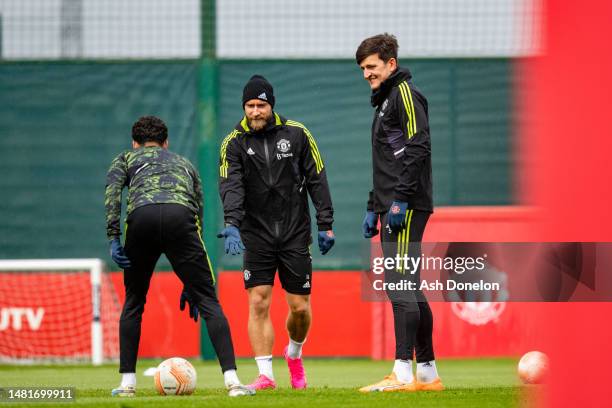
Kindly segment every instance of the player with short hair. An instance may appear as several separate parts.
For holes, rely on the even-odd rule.
[[[316,210],[319,250],[325,255],[334,244],[332,204],[323,161],[315,140],[309,130],[300,123],[285,118],[273,111],[275,100],[271,84],[262,76],[254,75],[243,89],[242,106],[246,114],[221,144],[219,189],[224,209],[225,227],[219,236],[225,238],[225,251],[234,255],[244,252],[244,285],[248,292],[249,304],[248,332],[260,375],[249,387],[253,389],[274,389],[276,385],[272,369],[272,353],[274,334],[269,311],[276,269],[290,309],[286,324],[290,341],[284,353],[289,369],[292,387],[298,389],[307,387],[301,353],[311,322],[310,296],[312,281],[312,267],[309,246],[312,240],[308,198],[309,194]]]
[[[168,150],[168,129],[162,120],[154,116],[146,116],[140,118],[132,127],[132,149],[124,151],[113,160],[107,175],[105,199],[107,234],[110,244],[112,258],[124,271],[125,300],[120,320],[120,372],[122,376],[121,385],[112,391],[112,396],[134,396],[136,385],[135,371],[141,330],[141,321],[151,277],[157,262],[162,253],[166,255],[184,287],[181,297],[181,310],[187,301],[190,306],[190,315],[197,321],[198,313],[203,316],[223,373],[226,387],[230,396],[252,395],[254,392],[241,384],[236,373],[235,358],[229,325],[216,296],[214,274],[201,236],[203,203],[200,176],[189,160]],[[127,187],[127,212],[125,248],[120,243],[121,196],[123,188]]]
[[[429,129],[427,100],[411,81],[412,75],[408,69],[399,67],[397,54],[398,44],[394,36],[385,33],[364,39],[356,51],[356,61],[371,89],[371,103],[375,110],[372,133],[373,188],[370,194],[363,226],[364,238],[371,238],[379,233],[377,226],[380,217],[383,228],[381,240],[384,257],[418,257],[421,253],[420,243],[429,217],[433,210],[432,187],[431,148]],[[443,390],[435,364],[432,336],[433,328],[433,317],[426,298],[420,290],[386,291],[392,304],[394,320],[396,347],[395,364],[392,373],[380,382],[361,388],[361,392],[388,391]],[[385,269],[385,279],[389,281],[410,280],[420,282],[420,267],[412,274],[400,268]],[[416,350],[417,374],[415,381],[412,365],[413,354]]]

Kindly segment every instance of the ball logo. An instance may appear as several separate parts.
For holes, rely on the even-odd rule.
[[[247,281],[249,280],[251,276],[251,272],[247,269],[245,269],[244,272],[244,280]]]
[[[285,139],[282,139],[277,142],[277,150],[278,150],[283,153],[287,153],[290,149],[291,146],[289,141]]]
[[[497,322],[505,309],[505,302],[451,302],[451,310],[461,319],[473,325],[481,326],[491,322]]]

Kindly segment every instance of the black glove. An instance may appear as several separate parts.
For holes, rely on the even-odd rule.
[[[192,301],[185,288],[184,287],[180,297],[180,311],[184,311],[186,303],[188,303],[189,307],[189,316],[196,322],[198,321],[199,313],[198,309],[194,303]]]

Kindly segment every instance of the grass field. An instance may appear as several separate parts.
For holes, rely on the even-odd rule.
[[[139,361],[138,374],[138,397],[128,399],[110,398],[110,390],[118,384],[117,365],[106,365],[101,367],[79,366],[0,366],[0,387],[15,386],[76,386],[76,402],[63,404],[55,403],[41,406],[92,407],[236,407],[240,406],[251,407],[314,406],[318,408],[329,407],[366,407],[370,408],[394,406],[429,407],[497,407],[531,406],[535,396],[534,390],[521,387],[515,373],[516,361],[512,359],[498,359],[442,360],[438,362],[438,367],[447,390],[440,392],[392,393],[361,394],[356,391],[358,387],[380,379],[389,372],[392,366],[391,362],[350,359],[306,359],[305,365],[310,387],[303,391],[295,391],[289,388],[287,369],[282,359],[275,359],[274,367],[279,389],[272,391],[263,391],[252,397],[230,399],[222,387],[222,378],[217,363],[194,361],[198,376],[198,386],[193,396],[158,396],[154,390],[152,378],[141,376],[145,368],[159,364],[160,360],[149,360]],[[240,378],[247,383],[256,375],[256,367],[253,360],[240,360],[238,364]],[[41,403],[17,404],[40,407]]]

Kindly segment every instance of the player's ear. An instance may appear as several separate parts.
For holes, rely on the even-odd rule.
[[[397,62],[396,58],[391,57],[387,62],[391,71],[394,71],[397,67]]]
[[[132,146],[135,150],[136,149],[140,147],[142,146],[137,142],[134,140],[132,140]]]
[[[163,148],[166,149],[169,147],[169,141],[167,138],[162,145]]]

